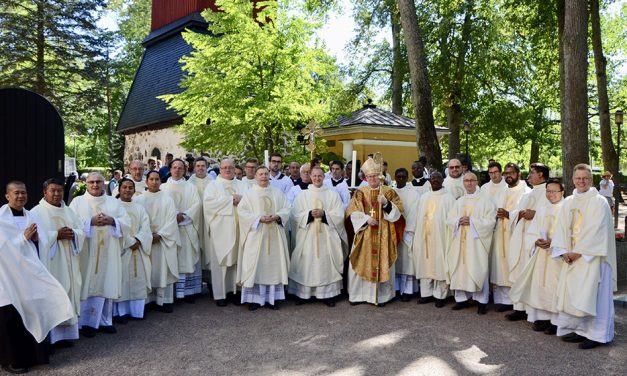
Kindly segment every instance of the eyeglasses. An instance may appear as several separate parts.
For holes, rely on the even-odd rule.
[[[575,177],[574,180],[579,181],[587,181],[591,179],[588,177]]]
[[[476,182],[479,180],[475,179],[464,179],[463,182]]]
[[[449,169],[461,169],[461,166],[449,166]]]

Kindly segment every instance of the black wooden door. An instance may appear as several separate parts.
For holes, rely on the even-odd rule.
[[[6,204],[5,193],[5,186],[9,181],[18,180],[26,183],[29,197],[27,207],[30,208],[37,204],[43,196],[42,185],[45,180],[52,177],[64,178],[64,131],[63,120],[54,106],[43,97],[31,91],[19,88],[1,88],[0,93],[0,183],[2,193],[0,200],[1,205]]]

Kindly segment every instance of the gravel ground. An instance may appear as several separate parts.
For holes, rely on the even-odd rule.
[[[243,375],[464,375],[468,374],[509,375],[624,375],[627,364],[627,309],[619,308],[616,312],[616,337],[613,343],[591,350],[584,351],[555,337],[531,331],[529,322],[507,322],[502,315],[491,310],[484,316],[477,316],[475,307],[460,311],[451,311],[452,302],[440,310],[431,305],[420,305],[397,301],[380,308],[369,305],[350,306],[345,299],[332,308],[316,302],[298,306],[290,301],[283,303],[279,312],[263,308],[251,313],[245,306],[217,307],[211,299],[203,297],[194,304],[177,303],[173,315],[148,311],[145,320],[117,326],[119,332],[113,335],[100,333],[94,338],[82,338],[73,348],[57,350],[49,365],[36,367],[31,374],[60,375],[120,374],[133,375]]]

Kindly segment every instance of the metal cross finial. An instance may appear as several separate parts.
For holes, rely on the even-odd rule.
[[[315,139],[321,135],[321,130],[319,126],[312,119],[307,126],[300,131],[307,141],[305,148],[310,152],[310,156],[312,160],[314,157],[314,152],[316,148]]]

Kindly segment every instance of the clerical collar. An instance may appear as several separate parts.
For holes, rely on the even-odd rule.
[[[276,177],[273,175],[271,171],[270,171],[269,175],[270,179],[275,180],[281,180],[285,175],[283,173],[279,173]]]
[[[338,179],[340,180],[335,180],[332,176],[331,181],[333,186],[337,186],[337,185],[342,183],[345,179],[343,178]]]
[[[14,216],[24,216],[24,211],[23,209],[19,210],[15,209],[11,207],[8,208],[10,208],[13,215]]]
[[[309,189],[308,188],[310,183],[306,183],[301,180],[296,184],[303,190]]]

